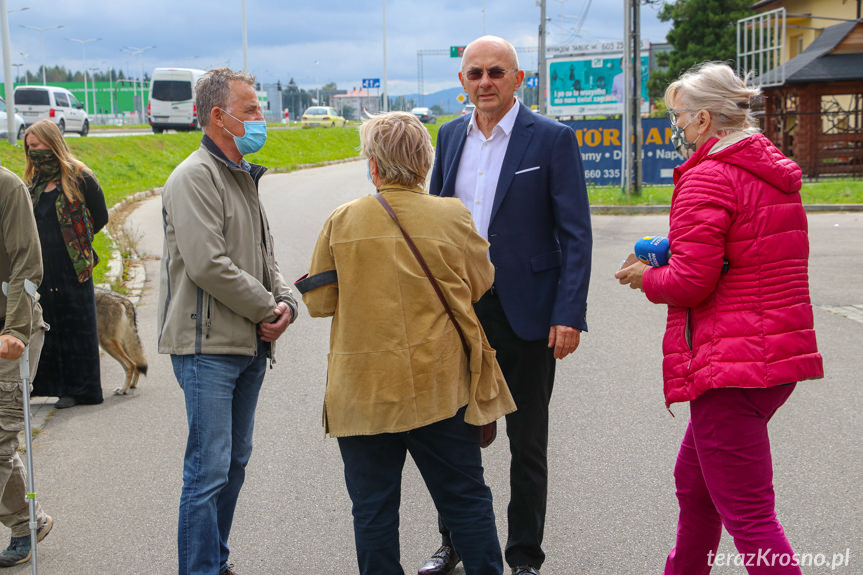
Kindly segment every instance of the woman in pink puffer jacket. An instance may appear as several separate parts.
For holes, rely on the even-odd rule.
[[[672,256],[667,266],[652,269],[639,262],[617,272],[619,282],[644,291],[650,302],[668,304],[668,319],[663,345],[663,367],[666,404],[690,401],[690,420],[681,445],[674,474],[680,510],[676,544],[666,561],[665,574],[708,574],[716,555],[723,525],[732,536],[750,574],[801,574],[794,553],[776,516],[767,422],[793,391],[797,381],[823,377],[822,359],[817,350],[808,282],[808,226],[800,195],[801,169],[754,128],[748,102],[759,91],[747,87],[728,65],[709,63],[687,73],[669,86],[665,96],[676,146],[689,159],[675,170],[669,237]]]

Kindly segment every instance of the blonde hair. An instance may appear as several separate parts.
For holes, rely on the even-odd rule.
[[[29,156],[30,148],[27,141],[27,136],[32,135],[45,145],[58,158],[60,166],[60,185],[66,197],[70,202],[83,200],[83,196],[78,186],[78,176],[82,173],[92,174],[91,170],[82,162],[74,157],[67,145],[65,140],[57,125],[50,120],[43,119],[30,126],[25,132],[24,145],[26,163],[24,177],[25,182],[28,187],[32,185],[35,174],[35,168]]]
[[[429,132],[413,114],[399,111],[376,115],[362,124],[359,129],[361,154],[366,158],[374,157],[377,161],[378,175],[382,183],[422,187],[432,164],[434,153]]]
[[[684,107],[695,111],[706,110],[719,131],[736,130],[754,130],[757,125],[750,108],[752,99],[760,93],[760,89],[748,87],[745,81],[735,74],[728,64],[717,62],[705,62],[694,67],[668,86],[665,95],[666,106],[671,110],[673,99],[680,97]]]

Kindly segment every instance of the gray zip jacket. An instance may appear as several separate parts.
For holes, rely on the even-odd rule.
[[[284,302],[290,307],[293,320],[297,317],[297,302],[281,274],[274,257],[272,239],[266,217],[258,195],[258,183],[266,168],[251,163],[249,172],[229,160],[205,134],[201,147],[185,159],[169,177],[162,193],[164,244],[161,266],[158,317],[160,353],[180,355],[197,354],[234,354],[254,356],[257,352],[256,324],[275,319],[274,308],[277,302]]]

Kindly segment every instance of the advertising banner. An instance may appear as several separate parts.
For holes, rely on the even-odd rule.
[[[624,82],[622,64],[622,54],[597,54],[551,59],[548,62],[549,93],[548,116],[577,116],[619,114],[623,114]],[[642,112],[646,114],[649,110],[647,85],[649,64],[648,52],[641,52],[641,92],[643,100]]]
[[[563,122],[575,131],[588,184],[602,186],[620,186],[622,182],[622,120],[617,119],[609,120],[575,120]],[[671,143],[671,128],[667,119],[661,118],[642,119],[643,140],[642,157],[643,183],[648,184],[665,184],[669,185],[673,183],[673,169],[684,162]]]

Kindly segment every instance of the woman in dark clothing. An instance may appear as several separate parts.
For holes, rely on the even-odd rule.
[[[33,383],[33,395],[60,397],[54,407],[63,408],[81,404],[94,404],[103,402],[100,374],[99,352],[92,270],[98,259],[92,245],[93,237],[108,222],[108,214],[102,190],[89,168],[72,155],[58,127],[49,120],[42,120],[31,126],[25,133],[26,170],[25,179],[31,193],[43,257],[44,277],[39,292],[45,321],[51,326],[46,335],[37,375]]]

